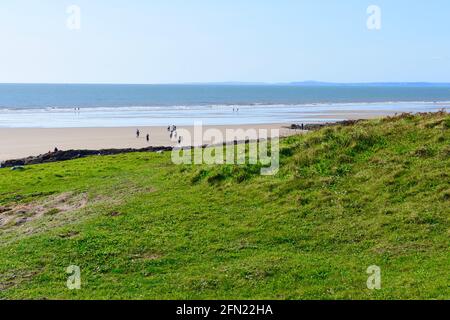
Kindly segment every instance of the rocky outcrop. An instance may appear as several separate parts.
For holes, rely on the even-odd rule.
[[[335,122],[317,123],[297,124],[291,124],[288,128],[292,130],[296,130],[313,131],[318,130],[325,127],[335,126],[339,125],[344,126],[348,126],[353,125],[364,120],[345,120],[343,121]]]
[[[24,166],[27,165],[38,164],[70,160],[87,157],[88,156],[102,156],[122,154],[126,153],[143,152],[157,152],[172,151],[173,147],[147,147],[149,148],[137,149],[116,149],[94,150],[75,150],[61,151],[51,152],[37,156],[33,156],[21,159],[11,160],[7,160],[0,164],[0,168]]]

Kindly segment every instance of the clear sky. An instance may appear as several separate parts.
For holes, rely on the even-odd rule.
[[[410,82],[415,81],[450,82],[450,1],[444,0],[200,0],[0,0],[0,83],[168,83],[236,81],[251,82],[285,82],[310,80],[340,82]],[[81,10],[81,30],[70,30],[66,24],[69,14],[65,11],[69,5],[78,5]],[[367,7],[377,5],[381,10],[381,30],[368,30],[367,25]]]

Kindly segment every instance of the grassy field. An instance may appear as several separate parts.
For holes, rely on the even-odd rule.
[[[449,228],[450,222],[450,116],[446,114],[429,114],[368,121],[349,126],[328,127],[306,135],[287,138],[281,142],[281,170],[276,176],[261,177],[258,166],[197,166],[172,164],[170,153],[158,154],[142,153],[103,157],[93,157],[65,162],[31,166],[22,171],[0,169],[0,299],[311,299],[450,299]],[[368,290],[366,269],[372,265],[380,266],[382,276],[382,290]],[[80,266],[82,282],[81,290],[68,290],[66,268],[71,265]]]

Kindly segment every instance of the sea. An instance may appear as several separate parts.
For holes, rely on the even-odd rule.
[[[412,113],[450,110],[450,84],[358,84],[348,85],[326,84],[322,85],[294,84],[200,84],[168,85],[48,84],[0,84],[0,128],[128,127],[141,126],[191,125],[197,122],[209,125],[284,123],[311,123],[339,121],[350,118],[364,118],[368,116],[380,116],[406,112]]]

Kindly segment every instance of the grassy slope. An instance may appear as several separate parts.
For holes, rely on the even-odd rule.
[[[0,170],[0,204],[9,205],[19,202],[41,201],[50,195],[69,191],[89,194],[90,206],[76,212],[49,215],[21,226],[0,229],[0,298],[131,298],[170,299],[174,298],[341,299],[450,298],[449,278],[450,120],[449,115],[437,114],[363,122],[354,126],[326,128],[303,137],[291,137],[282,142],[282,169],[276,177],[263,177],[255,174],[255,167],[172,166],[169,154],[134,154],[106,157],[94,157],[67,162],[33,166],[22,172]],[[81,266],[83,286],[79,291],[67,291],[65,268],[70,265]],[[366,268],[376,264],[382,268],[382,290],[372,292],[366,288]]]

